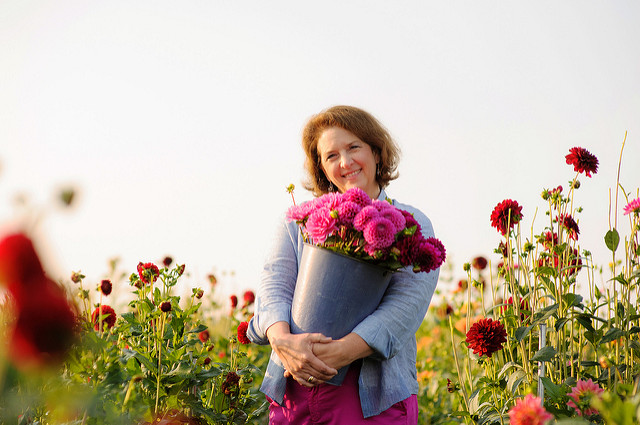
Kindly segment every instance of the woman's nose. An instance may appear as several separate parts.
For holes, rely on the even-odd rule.
[[[352,160],[351,156],[347,154],[343,154],[341,157],[341,167],[343,168],[347,168],[351,165],[352,161]]]

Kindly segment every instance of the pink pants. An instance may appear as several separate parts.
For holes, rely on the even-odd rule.
[[[358,391],[358,379],[360,368],[354,364],[349,370],[342,385],[338,386],[323,384],[312,388],[308,388],[300,385],[291,378],[288,379],[282,407],[269,399],[270,405],[269,421],[270,425],[282,425],[286,424],[301,425],[352,425],[357,424],[378,425],[416,425],[418,420],[418,411],[417,396],[413,395],[406,399],[395,404],[377,416],[364,419],[362,411]]]

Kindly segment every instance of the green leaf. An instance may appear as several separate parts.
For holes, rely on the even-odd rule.
[[[551,379],[547,377],[541,377],[540,379],[545,389],[545,393],[551,398],[554,403],[558,403],[565,396],[566,392],[561,385],[557,385],[551,381]]]
[[[562,296],[562,297],[566,304],[567,308],[574,306],[581,306],[583,299],[584,298],[580,295],[572,293],[567,293]]]
[[[557,320],[554,326],[555,330],[558,331],[562,328],[563,328],[565,324],[569,321],[569,319],[565,317],[564,317]]]
[[[538,361],[545,362],[550,361],[554,358],[557,353],[553,346],[546,346],[539,350],[538,350],[530,360],[532,362]]]
[[[545,321],[556,312],[560,304],[556,303],[546,307],[535,314],[533,319],[532,326],[534,326],[540,323]]]
[[[595,331],[591,322],[591,316],[583,313],[584,314],[580,314],[576,317],[576,321],[581,325],[587,330],[591,332]]]
[[[498,379],[501,379],[506,372],[512,368],[514,368],[517,370],[521,370],[522,366],[515,362],[509,362],[505,364],[501,370],[498,375]]]
[[[509,377],[509,378],[507,382],[507,388],[509,392],[515,393],[517,389],[522,382],[526,377],[526,373],[522,370],[521,369],[514,371]]]
[[[617,249],[620,239],[619,235],[616,229],[615,228],[606,232],[604,239],[605,243],[608,249],[609,248],[614,253]]]
[[[618,339],[624,336],[624,331],[621,330],[614,327],[613,327],[607,331],[600,342],[602,344],[610,342]]]
[[[531,326],[523,326],[525,327],[520,327],[516,330],[515,335],[516,341],[518,342],[522,341],[522,339],[528,335],[532,328]]]

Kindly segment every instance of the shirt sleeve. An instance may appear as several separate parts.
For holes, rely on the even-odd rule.
[[[298,253],[298,229],[296,223],[288,223],[284,220],[278,229],[273,245],[266,258],[257,292],[257,297],[253,316],[249,323],[247,335],[252,342],[263,345],[269,344],[266,334],[267,329],[276,322],[282,321],[290,323],[291,315],[291,307],[295,286],[298,267],[297,257]]]
[[[395,273],[383,298],[377,309],[354,328],[353,332],[361,336],[375,352],[372,357],[380,359],[389,359],[396,355],[401,348],[413,337],[424,319],[436,286],[439,274],[439,269],[427,273],[423,272],[414,273],[409,267]],[[421,226],[423,234],[425,238],[434,236],[433,228],[429,219],[418,210],[410,211]]]

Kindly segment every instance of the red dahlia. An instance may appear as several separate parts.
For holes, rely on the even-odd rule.
[[[100,286],[100,291],[106,296],[110,295],[110,294],[112,291],[112,283],[108,280],[104,279],[106,280],[102,280]]]
[[[504,327],[499,321],[495,321],[490,318],[486,319],[482,319],[472,325],[466,336],[466,341],[469,347],[476,355],[491,357],[493,353],[502,349],[502,345],[506,340],[507,335]]]
[[[151,263],[144,263],[144,264],[140,262],[137,267],[137,270],[140,277],[140,280],[146,284],[150,284],[154,283],[157,279],[159,275],[159,269],[155,264]]]
[[[244,305],[243,303],[243,308],[249,306],[255,302],[255,295],[253,291],[249,290],[243,294]]]
[[[570,153],[566,155],[566,163],[574,166],[574,171],[585,174],[587,177],[591,177],[591,173],[596,174],[597,172],[599,163],[597,158],[584,148],[578,147],[574,147],[570,149]]]
[[[240,377],[234,372],[229,372],[225,380],[221,386],[222,391],[226,395],[233,395],[237,393],[239,389],[239,385]]]
[[[504,235],[506,235],[510,229],[514,227],[522,218],[522,208],[515,200],[507,199],[501,202],[496,206],[491,214],[491,225]]]
[[[251,343],[251,342],[247,336],[248,322],[241,322],[238,327],[237,329],[237,333],[238,341],[242,344],[246,345]]]
[[[472,267],[476,269],[477,270],[484,270],[487,266],[488,262],[486,258],[481,256],[477,256],[479,257],[475,257],[472,261]]]
[[[204,343],[209,340],[210,336],[209,331],[207,330],[202,330],[198,335],[200,341]]]
[[[112,328],[116,321],[117,316],[113,308],[108,305],[101,305],[92,312],[91,318],[94,325],[94,329],[99,332],[102,326],[102,330],[106,330]]]
[[[579,230],[577,223],[570,214],[560,214],[557,219],[558,223],[566,229],[569,237],[575,240],[579,239],[578,238]]]
[[[236,295],[231,295],[230,298],[231,308],[233,309],[237,307],[238,303],[238,299]]]
[[[171,302],[167,301],[161,303],[160,308],[161,311],[166,313],[171,311],[172,309],[172,307]]]

